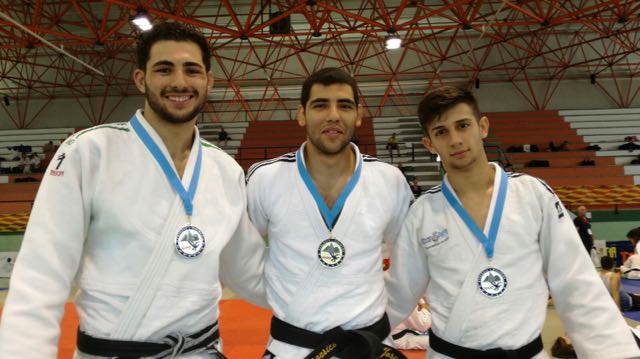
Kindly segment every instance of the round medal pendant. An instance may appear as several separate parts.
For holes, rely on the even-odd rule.
[[[195,226],[190,224],[187,224],[180,229],[177,234],[175,244],[176,250],[183,256],[193,258],[191,257],[196,257],[202,253],[205,247],[205,239],[201,230]]]
[[[477,281],[478,287],[482,293],[486,296],[491,298],[495,298],[501,296],[506,291],[507,285],[507,278],[505,274],[500,270],[492,267],[488,267],[481,272],[478,277]]]
[[[320,243],[317,253],[319,259],[321,263],[326,267],[332,268],[337,266],[341,264],[344,259],[345,255],[345,250],[344,246],[341,242],[334,238],[329,238]]]

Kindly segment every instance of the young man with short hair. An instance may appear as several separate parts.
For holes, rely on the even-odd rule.
[[[498,165],[488,162],[482,141],[489,133],[489,118],[480,115],[476,100],[470,92],[452,87],[443,87],[433,91],[422,100],[417,111],[424,131],[423,143],[428,150],[441,156],[446,173],[443,183],[425,192],[413,205],[392,253],[389,285],[389,315],[393,325],[404,319],[425,291],[432,313],[429,358],[547,358],[540,335],[546,315],[549,289],[567,333],[572,338],[578,357],[590,359],[638,357],[640,352],[632,334],[596,272],[564,207],[551,188],[541,180],[525,174],[504,172]]]
[[[164,23],[143,34],[138,46],[138,66],[133,75],[135,84],[145,97],[144,109],[136,112],[128,122],[106,124],[79,132],[65,141],[49,166],[39,190],[14,270],[0,328],[0,358],[56,358],[63,308],[74,280],[79,289],[75,301],[79,316],[79,324],[76,357],[156,357],[219,358],[220,354],[218,321],[221,280],[238,294],[266,307],[262,277],[264,242],[249,221],[246,206],[244,173],[239,165],[224,152],[201,138],[195,124],[213,82],[208,44],[203,35],[190,27],[176,23]]]
[[[251,219],[261,233],[268,235],[269,248],[265,268],[267,296],[273,311],[270,340],[265,358],[345,357],[350,353],[369,358],[378,357],[390,348],[381,348],[380,343],[392,344],[387,338],[390,328],[385,312],[387,296],[384,286],[381,249],[383,240],[393,243],[413,197],[405,179],[397,168],[361,153],[356,145],[350,142],[356,127],[360,126],[362,118],[356,81],[345,71],[335,68],[325,68],[311,75],[303,84],[297,121],[306,131],[307,140],[297,151],[252,166],[247,174],[249,210]]]

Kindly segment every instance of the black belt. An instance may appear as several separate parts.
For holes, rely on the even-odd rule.
[[[435,335],[431,329],[429,331],[429,344],[432,349],[437,352],[457,359],[530,359],[543,350],[543,344],[540,334],[531,342],[517,349],[509,349],[495,348],[484,350],[480,350],[463,347],[449,342]]]
[[[392,339],[395,340],[397,340],[403,337],[408,334],[411,334],[416,336],[425,335],[415,330],[409,329],[405,329],[393,335],[392,334]]]
[[[191,353],[197,351],[204,351],[217,354],[220,359],[225,357],[214,348],[214,342],[220,338],[218,324],[217,320],[215,323],[195,333],[188,336],[176,335],[169,335],[163,338],[162,343],[145,342],[118,340],[94,337],[82,331],[78,327],[77,338],[77,347],[80,352],[90,355],[105,357],[115,357],[118,359],[133,359],[142,357],[169,358],[185,353]]]
[[[285,343],[314,350],[304,358],[324,358],[337,357],[343,359],[399,358],[397,359],[407,359],[404,355],[396,349],[381,343],[390,333],[390,325],[386,312],[383,317],[372,325],[363,328],[351,330],[345,330],[340,327],[336,327],[321,334],[291,325],[273,316],[271,322],[271,337]]]

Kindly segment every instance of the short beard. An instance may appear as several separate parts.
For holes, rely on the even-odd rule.
[[[330,156],[334,156],[340,154],[350,145],[351,139],[355,130],[354,130],[349,133],[346,133],[346,140],[339,144],[338,149],[333,149],[326,146],[320,141],[315,141],[313,137],[307,136],[309,140],[318,151],[324,155]]]
[[[156,95],[149,91],[145,83],[145,94],[146,100],[150,107],[159,117],[167,122],[176,124],[185,123],[192,121],[203,109],[206,98],[202,98],[201,102],[196,105],[194,109],[190,112],[183,116],[176,116],[169,112],[165,106],[161,104],[160,99]],[[193,95],[197,98],[199,94],[195,89]],[[164,90],[160,94],[161,97],[165,91]]]

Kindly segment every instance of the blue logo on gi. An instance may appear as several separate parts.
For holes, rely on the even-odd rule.
[[[449,239],[448,232],[447,228],[442,230],[433,232],[431,235],[420,239],[422,246],[427,249],[434,247],[443,243]]]

